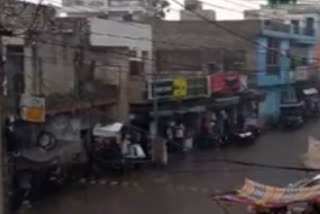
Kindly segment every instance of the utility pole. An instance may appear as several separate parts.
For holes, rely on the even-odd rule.
[[[3,166],[4,160],[3,150],[4,138],[3,130],[4,112],[4,103],[3,90],[4,89],[0,90],[0,138],[0,214],[4,214],[5,212],[5,206],[4,197],[5,199],[4,192],[4,170]],[[2,24],[2,20],[1,16],[2,12],[2,8],[0,12],[0,87],[3,82],[4,78],[4,69],[3,52],[2,37],[3,33],[1,29]],[[1,8],[2,4],[0,4],[0,5],[1,9],[2,7]]]
[[[4,4],[5,4],[4,0],[0,0],[0,214],[4,214],[7,213],[8,209],[7,202],[9,202],[5,200],[5,191],[5,178],[4,180],[5,171],[7,163],[7,159],[6,154],[4,148],[5,141],[4,132],[4,122],[6,118],[7,110],[7,104],[6,99],[4,95],[4,90],[3,86],[2,86],[5,79],[4,58],[4,50],[2,38],[4,36],[12,36],[12,32],[5,29],[4,24],[3,16],[4,12]],[[9,178],[8,175],[7,178]]]

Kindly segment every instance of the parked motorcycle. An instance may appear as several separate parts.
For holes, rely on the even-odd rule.
[[[256,126],[248,126],[241,128],[237,128],[233,130],[230,131],[224,138],[227,143],[232,144],[241,145],[245,145],[249,144],[254,143],[261,133],[261,130]]]
[[[230,137],[230,141],[233,143],[239,144],[240,145],[245,144],[252,143],[254,142],[256,138],[254,134],[251,130],[245,129],[239,129],[241,130],[237,130],[231,133]]]

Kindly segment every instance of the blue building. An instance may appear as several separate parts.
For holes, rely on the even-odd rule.
[[[265,119],[274,122],[278,120],[280,113],[280,107],[282,103],[289,101],[297,100],[295,86],[295,71],[296,67],[310,65],[312,61],[314,47],[317,42],[318,35],[317,15],[304,16],[306,25],[302,27],[295,25],[296,22],[292,21],[292,24],[271,23],[270,21],[264,21],[262,25],[262,29],[257,39],[257,57],[256,64],[257,68],[255,78],[256,88],[260,91],[265,93],[265,100],[259,104],[259,116]]]

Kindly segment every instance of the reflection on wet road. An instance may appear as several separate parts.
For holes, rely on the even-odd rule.
[[[276,185],[283,185],[304,177],[306,173],[301,172],[239,166],[215,162],[213,158],[226,158],[263,163],[296,166],[301,166],[300,156],[307,150],[307,138],[310,134],[320,139],[320,121],[309,123],[299,130],[288,132],[273,131],[262,136],[256,144],[249,147],[238,147],[228,148],[221,151],[214,151],[196,152],[185,157],[177,157],[171,158],[170,166],[165,169],[149,170],[140,170],[120,178],[101,180],[94,184],[80,185],[72,187],[64,193],[44,200],[33,205],[33,208],[23,211],[29,214],[67,214],[71,213],[84,214],[165,214],[219,214],[225,212],[210,199],[210,193],[231,190],[241,185],[244,178],[248,177],[267,184]],[[229,213],[244,213],[241,207],[228,207]]]

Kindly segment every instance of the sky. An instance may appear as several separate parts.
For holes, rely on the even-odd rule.
[[[260,4],[264,4],[267,2],[264,0],[199,0],[203,2],[204,2],[204,8],[207,9],[212,9],[216,11],[217,19],[220,20],[224,20],[241,19],[243,18],[243,14],[241,13],[245,10],[252,9],[258,9]],[[180,6],[172,0],[169,0],[171,4],[170,9],[171,7],[171,11],[167,14],[166,18],[169,20],[175,20],[179,19],[179,11],[182,7]],[[182,3],[185,1],[183,0],[174,0]]]

